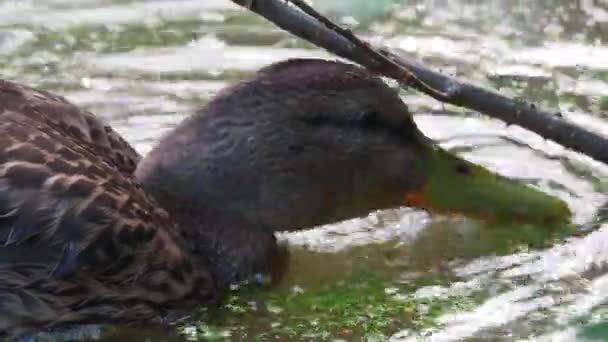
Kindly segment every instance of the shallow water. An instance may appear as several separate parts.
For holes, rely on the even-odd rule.
[[[521,227],[488,227],[468,220],[437,217],[406,208],[374,213],[369,217],[283,236],[294,246],[292,271],[282,288],[233,301],[208,322],[201,318],[189,321],[175,331],[110,328],[100,332],[105,341],[170,341],[186,339],[226,339],[379,340],[389,338],[394,341],[427,339],[431,341],[474,340],[593,340],[608,334],[608,326],[602,323],[608,315],[608,227],[605,216],[607,167],[525,131],[453,106],[447,106],[411,91],[402,93],[423,132],[471,160],[510,177],[519,178],[567,201],[574,212],[580,235],[531,249],[523,248],[530,233]],[[331,55],[293,38],[225,0],[5,0],[0,3],[0,76],[58,92],[106,119],[144,154],[161,134],[204,103],[225,85],[247,76],[264,65],[290,57],[327,57]],[[358,23],[358,33],[416,56],[437,70],[556,109],[583,126],[608,134],[608,6],[597,0],[415,0],[317,0],[315,6],[349,24]],[[365,298],[345,306],[345,302],[362,294],[375,294],[367,302]],[[504,239],[515,241],[506,250]]]

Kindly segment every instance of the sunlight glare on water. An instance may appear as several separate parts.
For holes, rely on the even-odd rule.
[[[381,332],[395,341],[405,340],[454,341],[468,338],[518,340],[583,340],[585,328],[608,302],[608,232],[605,217],[607,167],[541,138],[530,132],[459,108],[442,104],[409,90],[402,93],[422,131],[445,147],[506,176],[519,179],[565,200],[574,211],[574,221],[584,233],[540,249],[517,249],[506,255],[494,251],[491,244],[481,252],[475,252],[483,225],[463,219],[431,216],[420,211],[403,208],[374,213],[368,217],[281,236],[304,251],[297,253],[288,284],[306,291],[332,283],[344,284],[347,274],[363,264],[390,275],[385,286],[408,298],[446,300],[451,296],[484,295],[466,308],[439,313],[430,326],[418,327],[403,323]],[[0,1],[0,75],[7,78],[59,93],[106,119],[142,153],[146,153],[159,137],[228,84],[247,77],[266,64],[293,57],[332,58],[328,53],[301,42],[225,0],[26,0]],[[588,128],[608,135],[608,6],[589,0],[489,1],[461,0],[400,0],[366,1],[316,0],[315,5],[333,17],[355,17],[345,23],[361,23],[356,32],[421,59],[431,67],[472,82],[561,111],[568,118]],[[277,323],[255,315],[242,320],[252,332],[271,331]],[[437,271],[448,280],[442,283],[416,285],[416,279]],[[174,340],[176,336],[156,331],[147,335],[148,340]],[[396,254],[398,260],[389,264],[386,255]],[[415,288],[399,287],[406,282]]]

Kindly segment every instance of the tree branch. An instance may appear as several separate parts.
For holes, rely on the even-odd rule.
[[[301,0],[288,0],[293,6],[283,0],[231,0],[236,4],[245,7],[269,20],[279,27],[337,55],[357,63],[373,71],[396,80],[404,86],[410,86],[438,100],[477,111],[511,124],[515,124],[532,131],[563,146],[582,153],[598,161],[608,164],[608,139],[596,133],[588,131],[566,120],[561,113],[543,110],[531,103],[511,99],[492,91],[473,85],[460,82],[452,78],[433,71],[412,59],[397,55],[385,48],[378,51],[356,37],[351,31],[341,28],[317,12]]]

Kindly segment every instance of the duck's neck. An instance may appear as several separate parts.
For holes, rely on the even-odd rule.
[[[288,258],[284,255],[287,251],[278,247],[272,230],[259,222],[253,222],[241,215],[224,210],[220,207],[214,207],[213,203],[182,195],[188,191],[178,192],[182,185],[179,181],[184,178],[158,171],[151,173],[138,173],[139,180],[146,191],[156,199],[162,207],[166,209],[177,224],[178,233],[181,237],[185,246],[200,267],[210,267],[217,287],[225,288],[230,284],[249,280],[259,274],[281,274],[285,271]]]

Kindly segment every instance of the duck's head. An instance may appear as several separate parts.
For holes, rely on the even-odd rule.
[[[162,139],[158,145],[140,164],[136,175],[146,184],[153,184],[152,188],[172,193],[172,203],[198,203],[202,206],[214,206],[246,216],[254,222],[260,222],[277,230],[291,230],[365,215],[373,210],[402,206],[420,207],[433,212],[452,213],[492,220],[516,220],[537,223],[552,223],[566,220],[571,213],[563,202],[517,182],[501,177],[481,167],[450,154],[435,145],[419,131],[406,106],[395,91],[387,86],[381,79],[354,65],[320,60],[291,60],[264,68],[250,80],[241,82],[222,91],[207,106]]]

